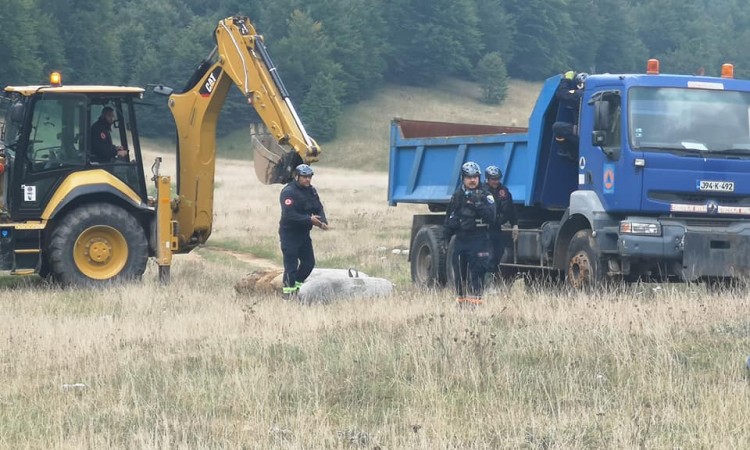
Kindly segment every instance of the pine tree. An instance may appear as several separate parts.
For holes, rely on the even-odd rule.
[[[483,45],[483,49],[487,53],[499,52],[506,61],[510,61],[516,50],[514,41],[516,32],[514,19],[505,9],[505,0],[476,0],[477,4],[478,22],[478,28],[481,34],[481,41]]]
[[[516,31],[515,42],[524,51],[517,51],[508,67],[512,76],[530,80],[540,80],[569,68],[572,63],[569,52],[569,48],[573,39],[573,28],[566,0],[508,0],[507,4],[508,12],[514,16],[516,23]]]
[[[2,33],[0,33],[0,61],[2,61],[2,69],[0,69],[0,82],[2,86],[10,84],[36,84],[45,82],[44,76],[42,72],[43,64],[39,56],[39,42],[36,33],[31,32],[38,27],[36,22],[37,2],[33,0],[6,0],[0,10],[0,23],[2,23]]]
[[[604,49],[601,41],[612,35],[602,23],[608,19],[617,20],[620,19],[605,8],[600,8],[601,0],[577,0],[569,3],[568,9],[573,25],[571,32],[571,38],[567,46],[570,57],[569,66],[565,67],[559,71],[574,70],[578,72],[590,72],[594,73],[598,71],[597,62],[597,54],[600,48]],[[603,17],[599,17],[600,11]]]
[[[436,82],[442,75],[457,75],[466,74],[474,65],[482,50],[481,35],[478,29],[479,21],[474,0],[391,0],[384,12],[389,29],[387,34],[391,48],[388,71],[390,78],[399,83],[426,85]]]
[[[300,107],[300,113],[308,133],[320,142],[330,141],[336,137],[337,129],[337,123],[342,111],[340,98],[342,85],[329,73],[321,72],[316,76],[310,89]]]
[[[482,95],[481,98],[484,103],[491,104],[500,104],[507,97],[508,83],[507,71],[501,55],[497,51],[486,55],[480,60],[477,66],[477,75],[481,88]]]
[[[337,76],[340,71],[340,65],[334,61],[331,55],[332,50],[330,42],[323,30],[322,23],[314,21],[306,12],[296,10],[291,13],[287,35],[282,39],[268,45],[277,67],[292,98],[297,99],[303,98],[310,88],[314,78],[321,73],[326,73]]]
[[[367,97],[381,84],[386,67],[385,54],[387,45],[383,37],[386,32],[386,27],[382,14],[381,3],[368,0],[324,0],[309,3],[310,14],[316,21],[320,21],[331,46],[331,59],[341,66],[341,70],[335,77],[345,83],[342,100],[346,102],[354,102]]]
[[[648,54],[661,60],[661,71],[667,73],[692,74],[700,67],[704,67],[707,75],[718,75],[719,68],[724,59],[722,49],[724,41],[733,41],[738,37],[729,32],[725,22],[717,20],[719,16],[714,4],[705,0],[666,0],[662,2],[644,3],[636,12],[639,34],[648,49]]]
[[[637,34],[635,20],[632,9],[622,0],[599,0],[599,18],[596,22],[601,24],[603,31],[598,41],[598,48],[596,54],[596,68],[598,72],[624,73],[642,70],[645,66],[647,58],[645,47]]]
[[[290,18],[293,12],[298,10],[304,12],[309,15],[308,3],[301,0],[273,0],[275,1],[265,2],[260,13],[260,19],[255,23],[256,27],[261,27],[263,36],[268,43],[276,42],[288,35],[290,24]]]
[[[65,51],[71,71],[67,75],[68,83],[93,84],[121,84],[123,69],[120,54],[120,42],[113,0],[99,0],[95,2],[80,0],[42,0],[42,9],[50,12],[59,23],[60,40],[65,43]]]

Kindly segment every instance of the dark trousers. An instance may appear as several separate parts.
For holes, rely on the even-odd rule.
[[[455,286],[458,297],[472,296],[473,297],[481,297],[483,293],[484,283],[484,277],[489,266],[490,258],[490,244],[487,232],[479,234],[457,235],[455,240],[455,244],[452,262],[455,278]]]
[[[489,235],[492,246],[492,253],[490,263],[490,271],[495,273],[498,269],[498,265],[501,261],[510,240],[508,233],[502,233],[501,230],[492,230]]]
[[[553,133],[556,138],[561,138],[570,143],[574,145],[578,145],[579,140],[574,124],[566,122],[555,122],[552,127]]]
[[[285,287],[294,287],[296,282],[304,282],[306,278],[310,275],[315,265],[315,260],[314,253],[309,231],[298,231],[280,230],[280,241],[284,267],[283,281]]]

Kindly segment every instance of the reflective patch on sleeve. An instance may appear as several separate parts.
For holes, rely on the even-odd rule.
[[[284,201],[284,205],[287,206],[292,206],[293,204],[294,203],[292,198],[286,198]]]

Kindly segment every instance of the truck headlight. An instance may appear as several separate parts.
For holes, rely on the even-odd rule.
[[[660,223],[647,222],[621,221],[619,228],[619,233],[622,234],[638,235],[651,236],[661,236],[662,232]]]

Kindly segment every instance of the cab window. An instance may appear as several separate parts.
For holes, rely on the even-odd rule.
[[[85,155],[83,151],[83,130],[86,107],[86,98],[81,96],[49,96],[45,95],[35,103],[27,156],[30,172],[36,172],[81,166],[85,165]]]

